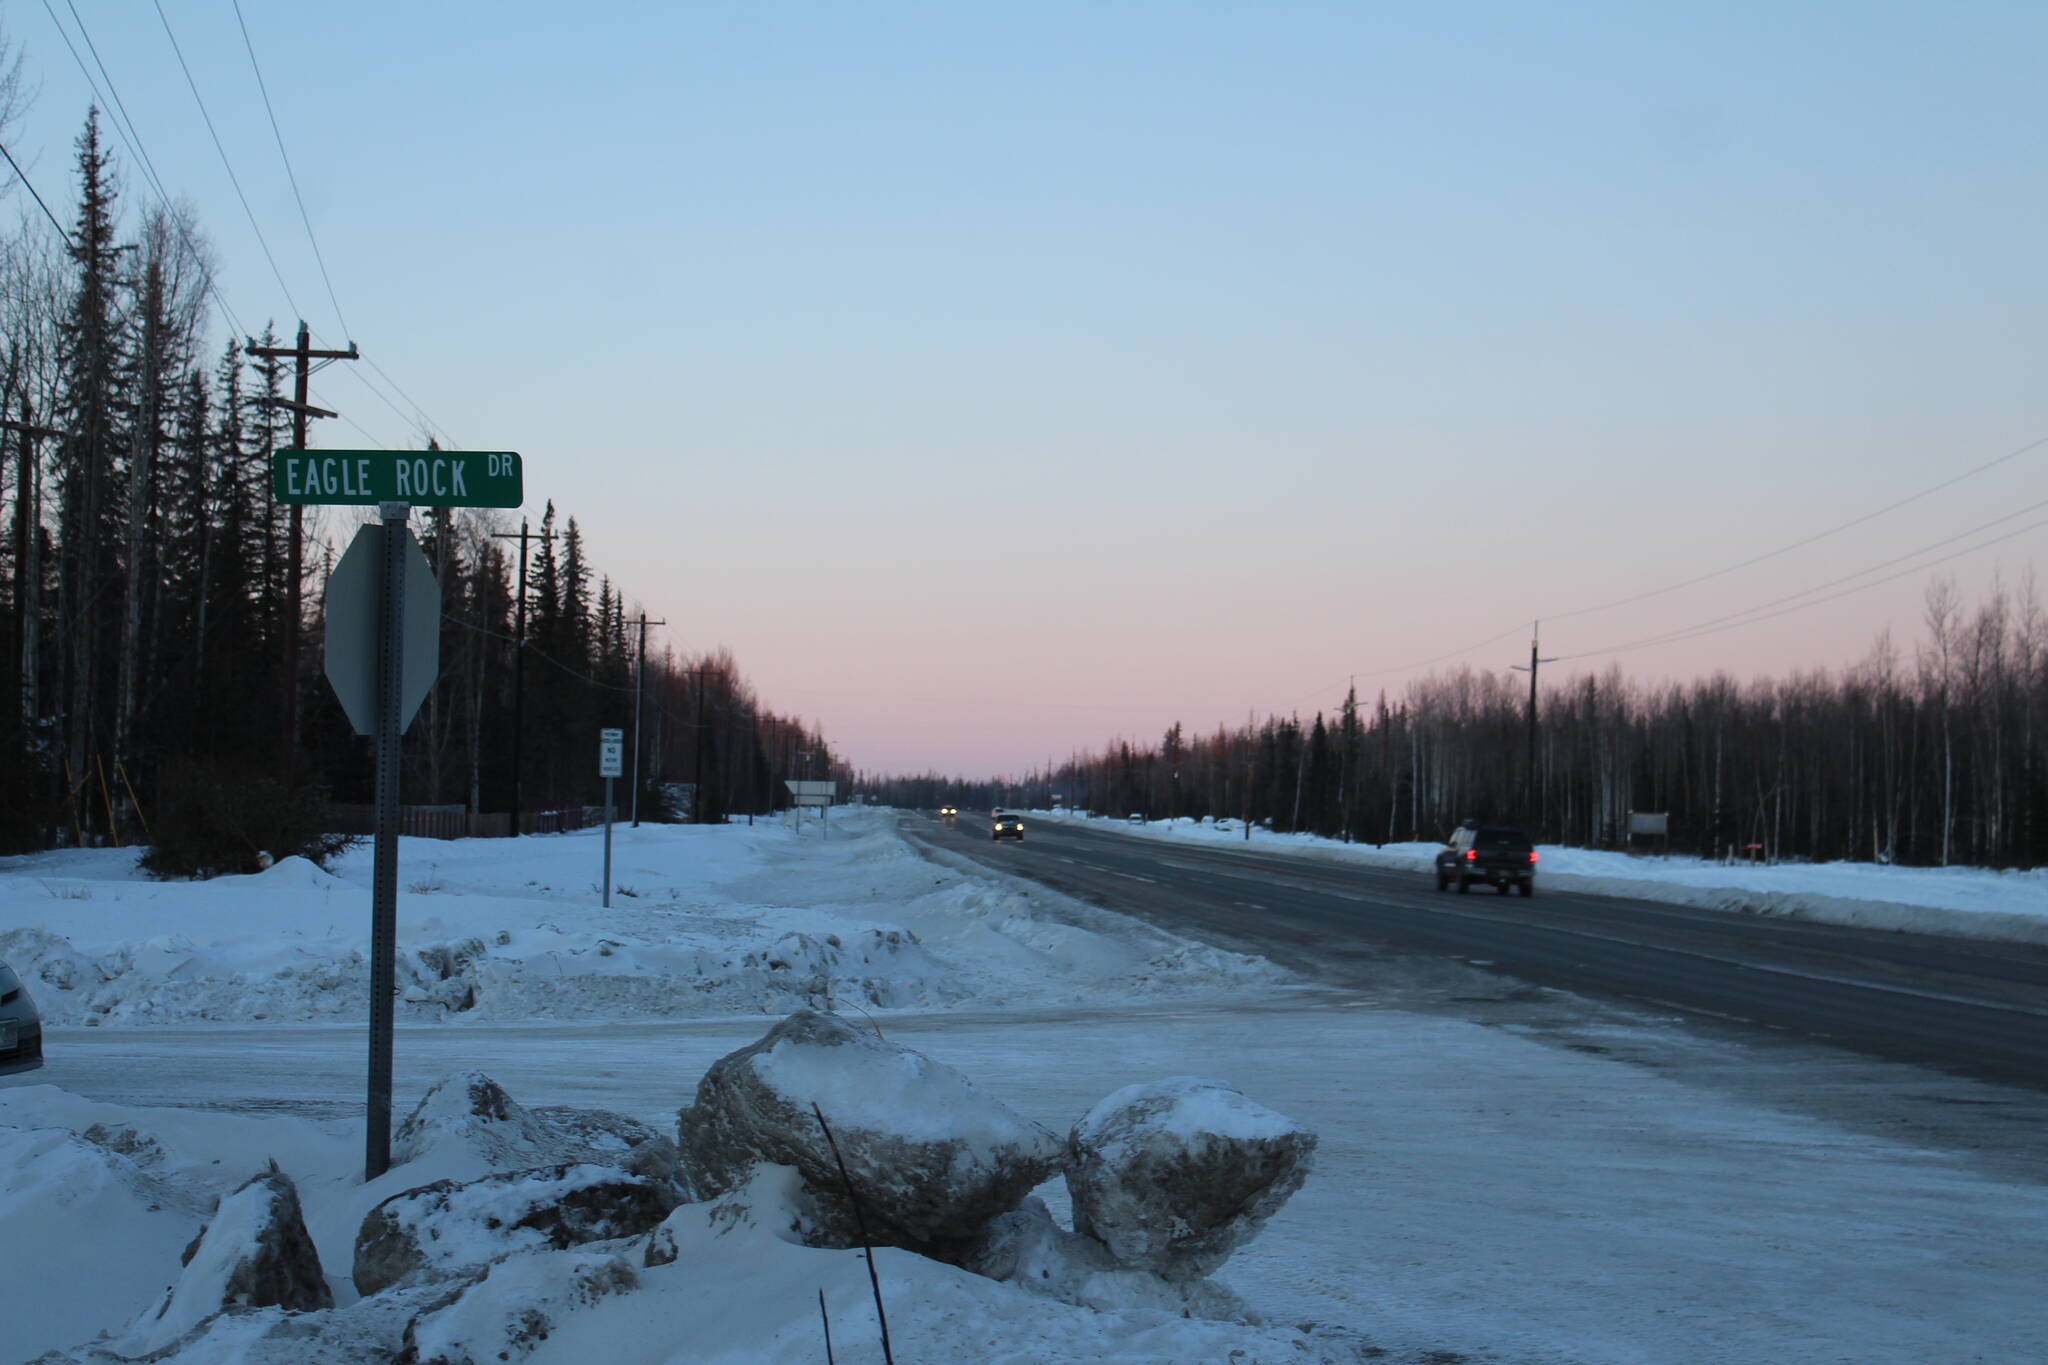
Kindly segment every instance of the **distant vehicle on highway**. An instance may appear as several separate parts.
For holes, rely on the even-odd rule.
[[[1007,838],[1013,838],[1021,842],[1024,837],[1024,825],[1021,816],[1008,813],[998,813],[994,819],[992,827],[992,839],[998,841]]]
[[[958,812],[956,807],[951,805],[946,805],[939,808],[938,814],[941,819],[953,819],[957,817]]]
[[[1126,816],[1127,823],[1136,824],[1141,824],[1146,823],[1146,817],[1141,813],[1133,812]]]
[[[31,1071],[43,1066],[41,1022],[39,1014],[29,994],[18,977],[5,962],[0,962],[0,1075]]]
[[[1454,881],[1459,893],[1468,893],[1473,882],[1491,883],[1502,896],[1514,887],[1525,898],[1533,895],[1538,856],[1531,840],[1521,828],[1502,825],[1483,825],[1476,821],[1466,821],[1454,834],[1435,860],[1436,889],[1440,892],[1446,891]]]

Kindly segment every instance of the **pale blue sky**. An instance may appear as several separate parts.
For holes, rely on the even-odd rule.
[[[462,446],[523,451],[534,515],[550,496],[590,528],[600,561],[688,647],[729,643],[774,705],[820,717],[856,763],[1001,772],[1108,737],[1335,702],[1343,680],[1460,648],[1523,622],[1686,578],[1797,539],[2048,434],[2042,54],[2048,9],[2037,4],[885,5],[290,5],[242,0],[352,335]],[[2046,451],[1808,549],[1653,601],[1556,624],[1545,652],[1593,650],[1780,597],[2048,498]],[[167,185],[193,199],[222,256],[224,293],[245,322],[292,317],[254,242],[151,5],[78,4]],[[299,307],[324,338],[341,337],[291,201],[227,0],[165,3]],[[1924,573],[1775,622],[1616,657],[1650,677],[1845,665],[1886,625],[1914,633]],[[42,91],[17,138],[45,195],[69,201],[68,148],[90,96],[40,2],[0,9]],[[1971,597],[2048,552],[2040,529],[1950,565]],[[330,372],[316,387],[385,444],[414,444],[406,425],[357,381]],[[1525,631],[1468,657],[1498,667],[1527,652]],[[325,423],[321,444],[361,444],[357,430]]]

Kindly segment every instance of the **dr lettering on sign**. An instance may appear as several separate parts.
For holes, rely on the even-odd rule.
[[[273,452],[273,493],[283,504],[370,505],[392,501],[444,507],[518,507],[523,497],[523,473],[520,455],[514,452],[427,451],[417,452],[280,449]]]

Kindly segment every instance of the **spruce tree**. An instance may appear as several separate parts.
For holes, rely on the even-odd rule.
[[[95,107],[76,146],[81,198],[72,241],[75,283],[61,331],[60,427],[68,432],[57,457],[61,580],[58,633],[65,646],[64,748],[74,788],[88,771],[88,760],[106,734],[107,708],[102,673],[108,634],[106,589],[120,571],[112,548],[119,543],[116,477],[118,382],[124,339],[119,317],[116,229],[118,190],[109,153],[102,147]],[[96,823],[89,801],[73,817],[76,828]]]

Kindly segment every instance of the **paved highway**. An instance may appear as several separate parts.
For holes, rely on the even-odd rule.
[[[1430,875],[1344,865],[1248,846],[1138,838],[1082,820],[1031,819],[1025,843],[991,842],[986,811],[949,821],[911,817],[911,832],[939,847],[1210,943],[1263,955],[1331,984],[1368,987],[1389,958],[1427,956],[1453,959],[1540,985],[1611,999],[1649,1003],[1814,1038],[1885,1058],[1934,1066],[1954,1073],[2048,1090],[2048,949],[1767,918],[1556,890],[1539,884],[1535,898],[1436,892]]]

